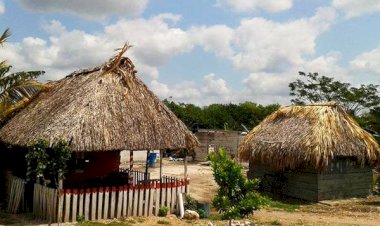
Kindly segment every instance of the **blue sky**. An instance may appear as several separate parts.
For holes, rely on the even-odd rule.
[[[12,36],[0,51],[0,60],[7,59],[15,71],[26,70],[45,70],[46,74],[40,79],[44,81],[59,79],[77,69],[91,67],[101,64],[114,54],[114,50],[127,41],[134,46],[126,55],[132,59],[145,83],[161,98],[171,98],[175,101],[205,105],[212,103],[233,103],[252,101],[264,104],[276,103],[289,104],[288,83],[296,79],[299,71],[317,72],[354,85],[373,83],[380,84],[380,33],[378,29],[380,22],[380,0],[265,0],[203,0],[197,1],[179,0],[175,1],[165,0],[81,0],[52,1],[48,0],[0,0],[0,29],[11,28]]]

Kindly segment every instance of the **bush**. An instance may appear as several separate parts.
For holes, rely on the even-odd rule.
[[[167,216],[168,212],[169,212],[169,208],[165,206],[159,208],[158,216],[163,217]]]
[[[213,201],[213,206],[222,213],[222,218],[231,220],[246,217],[262,206],[266,203],[266,199],[260,195],[257,191],[260,181],[256,179],[254,180],[249,180],[243,176],[241,166],[229,158],[224,150],[220,149],[217,153],[212,153],[208,156],[211,163],[211,167],[213,171],[214,178],[219,187],[216,195]]]
[[[185,198],[185,202],[184,206],[185,210],[192,210],[196,211],[198,206],[198,201],[194,198],[189,195],[186,195]]]
[[[205,210],[202,209],[198,209],[197,211],[199,215],[200,219],[203,219],[207,217],[206,214]]]

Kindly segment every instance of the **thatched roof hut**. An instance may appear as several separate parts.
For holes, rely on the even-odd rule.
[[[310,167],[320,171],[326,168],[335,157],[355,157],[358,163],[362,165],[367,164],[373,164],[380,159],[380,149],[375,139],[367,132],[360,127],[355,120],[344,111],[340,106],[332,102],[330,103],[319,104],[304,106],[289,106],[283,107],[269,116],[249,133],[241,144],[239,150],[241,159],[254,161],[277,170],[295,169],[304,166]]]
[[[94,68],[77,71],[56,82],[50,84],[50,88],[41,94],[7,123],[0,131],[0,141],[9,145],[26,146],[42,138],[52,143],[60,139],[66,140],[73,151],[80,152],[128,150],[178,149],[182,148],[193,149],[198,143],[197,139],[187,128],[136,75],[136,70],[131,60],[121,55],[129,48],[125,46],[119,54],[100,66]]]

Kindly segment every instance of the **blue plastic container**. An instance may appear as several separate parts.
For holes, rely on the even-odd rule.
[[[155,167],[155,163],[157,158],[157,153],[150,153],[148,159],[148,166],[151,167]]]

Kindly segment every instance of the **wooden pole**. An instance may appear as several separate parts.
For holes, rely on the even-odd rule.
[[[145,182],[145,186],[148,179],[148,169],[150,150],[147,150],[146,160],[145,173],[144,177],[146,178],[144,178]]]
[[[134,170],[133,169],[133,150],[130,150],[130,171]]]
[[[162,177],[162,168],[163,154],[162,150],[159,150],[160,154],[160,173],[159,176],[161,180]]]
[[[184,178],[186,182],[188,177],[187,162],[187,156],[188,152],[187,150],[183,151],[185,152],[184,163]],[[185,192],[186,194],[188,193],[187,189],[187,185],[186,188]]]

